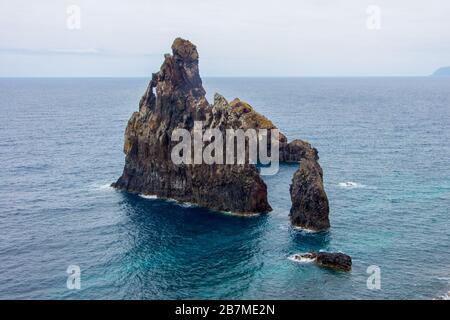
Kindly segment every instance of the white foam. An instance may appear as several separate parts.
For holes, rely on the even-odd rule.
[[[436,297],[435,300],[450,300],[450,291],[448,292],[446,293],[448,294],[445,294],[441,296],[440,295],[437,299]]]
[[[357,188],[365,188],[366,186],[366,185],[351,181],[346,181],[348,182],[342,182],[338,183],[338,186],[344,188],[352,189]]]
[[[171,198],[159,198],[160,200],[164,200],[165,202],[172,203],[175,205],[177,205],[184,208],[198,207],[198,205],[194,204],[194,203],[178,201],[178,200]],[[157,196],[148,196],[152,198],[149,199],[157,199]]]
[[[438,277],[437,279],[439,280],[446,281],[450,283],[450,277]]]
[[[262,214],[260,213],[239,213],[228,211],[217,211],[223,214],[232,216],[239,217],[247,218],[259,216]]]
[[[166,202],[174,204],[184,208],[193,208],[200,207],[200,206],[194,203],[188,202],[184,202],[171,198],[159,198],[155,195],[149,195],[139,194],[139,196],[145,199],[152,199],[152,200],[156,199],[163,200]],[[245,214],[241,213],[237,213],[226,211],[221,211],[211,210],[222,214],[235,216],[240,217],[253,217],[258,216],[262,213],[251,213]]]
[[[321,232],[316,230],[315,230],[302,227],[298,226],[293,226],[294,229],[305,233],[316,233]]]
[[[91,184],[89,188],[92,190],[103,191],[107,191],[114,190],[114,189],[111,185],[111,183],[105,183],[107,184],[101,183],[93,183],[95,184]]]
[[[221,214],[229,215],[239,217],[245,217],[243,218],[249,217],[253,217],[258,216],[261,214],[259,213],[237,213],[228,211],[224,211],[212,210],[211,211],[220,213]],[[184,202],[169,198],[165,199],[165,200],[181,207],[186,208],[195,208],[202,207],[197,204],[189,202]]]
[[[149,195],[139,194],[140,197],[146,199],[150,199],[154,200],[152,199],[157,199],[157,196],[155,195]]]
[[[311,258],[310,258],[302,256],[303,255],[305,255],[305,253],[297,253],[299,254],[294,254],[288,257],[289,260],[300,263],[311,263],[315,261],[317,259]]]
[[[194,204],[189,202],[176,202],[176,204],[184,208],[189,208],[196,207],[198,206]]]

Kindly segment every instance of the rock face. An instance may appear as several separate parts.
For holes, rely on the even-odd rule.
[[[316,258],[316,262],[319,266],[345,271],[351,271],[352,261],[351,257],[345,254],[341,253],[336,253],[318,252]]]
[[[352,266],[352,261],[351,257],[343,253],[316,252],[318,253],[313,252],[313,253],[298,254],[294,255],[294,260],[301,261],[314,261],[318,265],[322,267],[329,268],[341,271],[350,271]]]
[[[213,106],[206,100],[198,65],[199,57],[196,47],[189,41],[177,38],[172,45],[172,55],[166,54],[159,72],[154,73],[146,91],[139,103],[139,112],[134,112],[129,120],[125,133],[124,152],[126,156],[123,174],[112,186],[119,189],[194,203],[211,209],[241,213],[268,212],[272,210],[267,199],[267,188],[255,165],[247,163],[242,165],[220,164],[174,164],[171,159],[171,150],[178,143],[171,140],[173,129],[187,129],[192,135],[195,121],[203,121],[203,129],[216,128],[222,131],[226,129],[275,128],[272,122],[257,112],[248,104],[238,99],[229,102],[219,94],[215,94]],[[298,161],[305,155],[305,142],[298,140],[288,143],[286,137],[280,133],[280,161]]]
[[[304,155],[300,161],[300,166],[293,176],[292,183],[290,187],[290,191],[292,204],[290,212],[290,219],[293,225],[303,228],[318,231],[325,230],[330,227],[329,216],[329,208],[328,199],[323,186],[323,173],[318,161],[317,150],[308,146],[303,149]]]

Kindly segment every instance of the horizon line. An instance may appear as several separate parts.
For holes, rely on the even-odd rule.
[[[281,75],[271,76],[267,75],[259,76],[254,76],[240,75],[232,76],[210,75],[202,76],[202,78],[267,78],[411,78],[434,77],[439,77],[432,74],[427,75],[334,75],[312,76],[306,76],[298,75],[300,76]],[[151,75],[133,76],[92,76],[88,75],[84,76],[72,76],[67,76],[0,76],[0,79],[65,79],[75,78],[84,79],[90,79],[88,78],[97,79],[106,78],[112,79],[116,78],[118,79],[122,79],[126,78],[130,79],[151,78]]]

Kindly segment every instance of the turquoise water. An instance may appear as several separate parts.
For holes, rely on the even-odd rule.
[[[296,165],[282,165],[277,175],[266,177],[273,212],[267,215],[244,218],[116,191],[107,186],[120,176],[124,164],[123,133],[130,114],[137,109],[138,102],[147,85],[147,79],[0,79],[0,271],[0,298],[108,299],[266,298],[285,299],[392,299],[433,298],[450,290],[450,143],[450,78],[390,78],[232,79],[210,78],[203,80],[210,100],[216,90],[229,99],[241,97],[270,118],[290,138],[303,138],[318,148],[331,210],[330,216],[332,227],[329,232],[314,234],[297,231],[290,227],[288,216],[290,206],[289,185]],[[353,257],[353,271],[342,273],[321,269],[311,264],[300,264],[287,259],[294,253],[321,249],[346,252]],[[79,265],[81,270],[81,290],[68,290],[66,269],[69,265]],[[366,268],[374,264],[381,268],[381,290],[368,290]]]

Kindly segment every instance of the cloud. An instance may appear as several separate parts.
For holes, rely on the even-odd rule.
[[[28,55],[45,56],[81,56],[114,57],[141,57],[146,58],[161,57],[164,55],[160,52],[156,53],[136,52],[125,52],[121,51],[107,50],[95,48],[76,48],[64,49],[28,48],[0,47],[0,54]]]
[[[74,66],[72,70],[91,76],[98,68],[120,75],[140,74],[139,70],[147,70],[159,67],[164,53],[170,52],[170,45],[175,37],[180,36],[193,41],[199,48],[202,74],[217,76],[246,76],[413,75],[428,74],[437,67],[449,64],[450,48],[450,20],[447,13],[450,9],[450,2],[446,0],[432,0],[426,6],[419,0],[378,1],[344,0],[282,0],[262,3],[258,0],[197,0],[188,2],[184,0],[161,1],[155,0],[138,0],[126,2],[120,0],[74,1],[81,9],[81,29],[72,31],[67,28],[67,2],[18,0],[0,3],[0,56],[0,75],[29,74],[46,74],[40,66],[46,65],[50,74],[66,72],[69,60]],[[367,28],[367,7],[371,3],[381,8],[381,29],[374,31]]]

